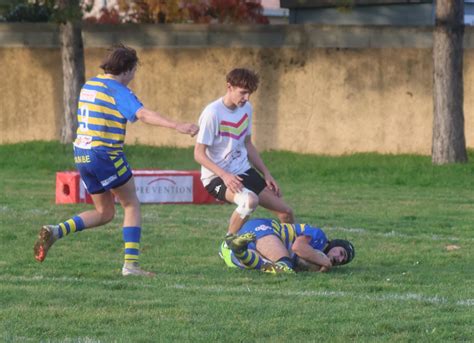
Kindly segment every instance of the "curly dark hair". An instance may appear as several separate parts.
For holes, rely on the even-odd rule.
[[[237,68],[232,70],[228,73],[226,77],[226,81],[232,86],[237,87],[248,89],[252,93],[256,91],[258,87],[259,80],[259,76],[254,72],[250,70],[242,68]]]
[[[100,66],[106,74],[118,75],[124,72],[130,71],[137,65],[139,60],[136,51],[132,48],[126,46],[122,44],[119,44],[112,47]]]

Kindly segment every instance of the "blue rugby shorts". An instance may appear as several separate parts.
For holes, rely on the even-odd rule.
[[[76,167],[87,190],[91,194],[98,194],[121,186],[127,182],[132,176],[132,172],[123,152],[109,152],[93,149],[82,149],[74,146],[74,158]]]
[[[276,235],[274,230],[272,226],[272,219],[265,219],[255,218],[257,219],[252,219],[246,222],[237,233],[240,235],[247,233],[254,233],[256,236],[256,241],[261,238],[270,235]],[[256,244],[253,242],[248,245],[248,249],[256,249]]]

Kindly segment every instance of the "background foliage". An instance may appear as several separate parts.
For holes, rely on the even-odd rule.
[[[118,4],[113,8],[103,8],[99,16],[86,18],[86,21],[91,23],[106,24],[139,23],[246,23],[268,24],[268,20],[263,14],[263,8],[259,0],[129,0],[118,0]],[[44,22],[53,21],[58,8],[63,0],[0,0],[0,12],[6,21],[15,22]],[[80,2],[83,13],[90,11],[94,1],[84,0]]]

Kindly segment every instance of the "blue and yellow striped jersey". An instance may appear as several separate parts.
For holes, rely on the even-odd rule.
[[[255,233],[257,240],[268,235],[277,235],[286,248],[291,251],[292,246],[298,236],[307,236],[311,238],[309,243],[315,250],[323,251],[328,241],[326,234],[319,228],[311,226],[307,224],[292,224],[280,223],[271,219],[255,218],[257,219],[252,219],[246,222],[239,231],[239,234],[243,234],[248,232]],[[248,247],[251,249],[255,249],[255,243],[250,243]]]
[[[315,249],[322,251],[327,243],[327,238],[324,232],[319,228],[313,227],[307,224],[295,224],[279,223],[272,219],[272,226],[275,233],[280,239],[288,250],[291,250],[292,245],[298,236],[307,236],[311,237],[310,245]]]
[[[127,120],[133,122],[137,120],[136,113],[143,105],[129,88],[110,77],[106,75],[98,75],[85,83],[81,90],[79,100],[77,116],[78,120],[77,138],[74,143],[77,147],[84,149],[98,149],[108,151],[122,151],[125,137]]]

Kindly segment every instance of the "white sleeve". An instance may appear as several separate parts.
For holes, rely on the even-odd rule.
[[[197,143],[203,144],[209,146],[211,146],[218,134],[218,130],[217,115],[214,111],[210,111],[206,108],[201,115],[199,119],[199,132],[197,138]]]
[[[248,115],[249,119],[248,126],[248,130],[246,134],[246,136],[251,136],[252,132],[252,126],[253,110],[253,106],[249,103],[251,102],[247,102],[248,106],[249,106]]]

